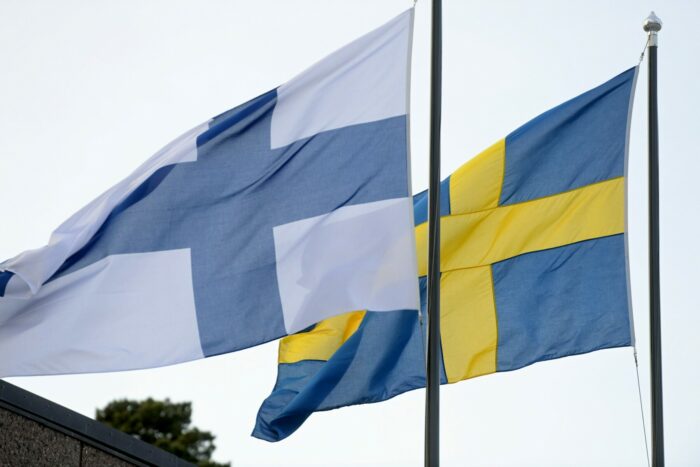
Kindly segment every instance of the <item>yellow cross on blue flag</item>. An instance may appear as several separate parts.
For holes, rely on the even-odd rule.
[[[625,182],[629,123],[637,68],[632,68],[599,86],[533,119],[462,166],[441,184],[441,323],[442,383],[453,383],[481,375],[513,370],[538,362],[608,348],[630,346],[633,342],[627,266]],[[356,404],[382,401],[412,389],[425,387],[424,343],[417,313],[357,311],[321,322],[310,330],[283,338],[279,347],[278,378],[272,393],[261,406],[253,436],[276,442],[292,434],[311,413]],[[425,311],[427,259],[427,193],[414,196],[416,243],[422,307]]]
[[[387,311],[419,308],[408,156],[409,69],[413,18],[412,8],[325,58],[290,81],[200,125],[169,144],[130,175],[64,222],[52,235],[47,245],[0,263],[0,377],[125,370],[161,366],[235,351],[294,333],[329,317],[358,309]]]

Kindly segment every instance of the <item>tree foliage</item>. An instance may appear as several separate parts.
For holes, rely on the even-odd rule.
[[[201,467],[230,467],[230,463],[223,464],[212,461],[211,457],[215,449],[214,441],[215,437],[211,432],[203,431],[191,426],[191,418],[192,410],[190,402],[175,403],[167,399],[160,401],[150,398],[140,401],[123,399],[112,401],[105,408],[96,410],[96,419],[112,427],[165,450],[185,460],[196,464]]]

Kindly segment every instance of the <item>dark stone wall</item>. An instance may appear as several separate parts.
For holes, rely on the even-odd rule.
[[[84,443],[61,432],[0,407],[0,467],[40,467],[44,466],[87,467],[95,467],[99,466],[110,467],[126,467],[134,465],[106,452]]]

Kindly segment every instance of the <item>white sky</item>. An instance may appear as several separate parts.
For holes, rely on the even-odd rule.
[[[411,0],[107,1],[1,1],[0,8],[0,259],[45,244],[51,231],[76,210],[123,177],[163,145],[192,126],[280,84],[325,55],[411,6]],[[697,203],[690,201],[700,167],[696,142],[700,96],[698,86],[700,43],[695,32],[700,16],[700,2],[651,0],[499,1],[444,0],[443,176],[532,117],[608,79],[636,63],[645,40],[640,24],[653,7],[665,23],[660,39],[661,208],[662,294],[667,460],[669,466],[700,466],[700,378],[697,371],[700,352],[700,299],[696,292],[699,260]],[[316,414],[287,441],[272,445],[249,437],[258,407],[273,387],[276,371],[276,342],[250,350],[163,369],[83,376],[14,378],[9,381],[87,415],[114,398],[166,398],[194,401],[194,423],[217,434],[216,459],[233,461],[234,466],[312,465],[421,466],[423,461],[423,391],[415,391],[387,402]],[[444,466],[646,466],[632,349],[616,349],[539,364],[514,372],[485,377],[442,388],[442,457]],[[633,296],[645,410],[649,413],[646,241],[646,65],[638,80],[630,152],[630,236]],[[420,0],[417,7],[413,70],[413,184],[415,192],[427,187],[429,1]]]

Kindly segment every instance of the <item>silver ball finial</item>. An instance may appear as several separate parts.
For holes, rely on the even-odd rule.
[[[645,20],[643,24],[643,29],[648,33],[656,33],[661,30],[662,26],[662,22],[660,18],[652,11],[648,17]]]

